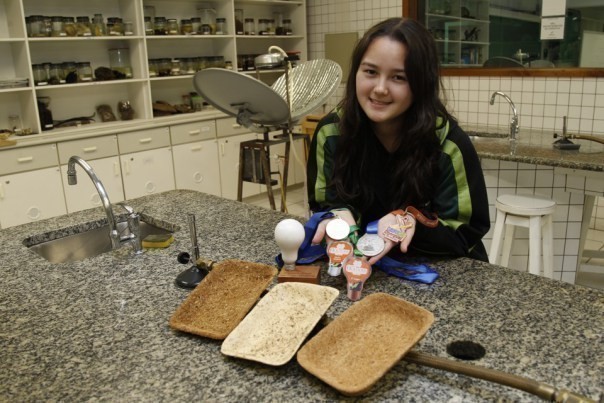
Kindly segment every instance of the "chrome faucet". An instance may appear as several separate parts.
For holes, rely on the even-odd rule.
[[[490,101],[490,105],[494,105],[495,97],[498,95],[502,97],[509,103],[513,113],[513,116],[510,122],[510,140],[516,140],[516,137],[519,131],[519,123],[517,110],[513,102],[509,96],[504,93],[500,91],[495,91],[491,96]]]
[[[91,167],[85,160],[78,156],[71,156],[68,162],[67,176],[69,185],[73,185],[77,184],[77,176],[75,164],[80,165],[92,181],[99,195],[107,217],[110,232],[109,233],[112,249],[117,249],[123,244],[127,243],[131,244],[136,254],[143,253],[142,242],[140,238],[140,216],[130,207],[122,203],[117,204],[124,208],[128,213],[128,227],[130,233],[122,237],[119,233],[117,227],[117,223],[109,197],[104,186]]]

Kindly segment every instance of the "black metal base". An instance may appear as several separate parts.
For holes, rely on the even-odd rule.
[[[209,272],[206,268],[201,269],[194,265],[180,273],[177,277],[175,281],[176,285],[182,288],[192,289],[196,287],[205,277]]]

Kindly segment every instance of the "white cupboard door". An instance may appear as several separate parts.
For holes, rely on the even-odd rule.
[[[66,213],[65,199],[62,190],[61,172],[58,166],[32,171],[0,176],[0,227],[5,228],[61,215]]]
[[[222,197],[233,200],[237,199],[239,167],[240,142],[255,139],[256,135],[253,133],[248,133],[219,139],[219,152],[220,170]],[[266,191],[266,186],[248,182],[243,182],[243,198],[258,194],[263,191]]]
[[[102,205],[99,193],[88,175],[80,166],[75,164],[78,181],[76,185],[69,185],[66,179],[64,181],[64,189],[67,208],[68,213],[79,211],[100,206]],[[111,203],[116,203],[124,200],[124,195],[119,158],[118,156],[87,161],[104,187]],[[63,178],[67,178],[67,165],[62,165],[61,168]]]
[[[207,140],[198,142],[184,144],[173,146],[172,150],[174,161],[175,179],[176,189],[190,189],[218,196],[221,196],[221,190],[219,164],[218,157],[218,145],[216,140]]]
[[[130,199],[175,189],[173,162],[171,149],[167,147],[157,149],[122,155],[120,157],[125,198]]]

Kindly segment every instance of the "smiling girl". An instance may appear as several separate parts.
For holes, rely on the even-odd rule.
[[[372,265],[389,252],[458,257],[463,256],[489,261],[481,240],[490,227],[486,189],[479,159],[469,138],[446,109],[440,98],[441,85],[436,45],[430,33],[419,22],[408,19],[392,18],[377,24],[368,30],[354,50],[345,95],[337,108],[320,122],[314,135],[307,168],[309,201],[312,212],[337,210],[337,215],[364,232],[370,222],[375,224],[377,234],[384,239],[385,247],[381,253],[368,259]],[[317,228],[313,242],[318,243],[325,237],[326,219]],[[392,228],[405,233],[400,237],[387,236]]]

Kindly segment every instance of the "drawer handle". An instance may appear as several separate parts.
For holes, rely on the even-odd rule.
[[[90,146],[92,147],[87,147],[83,148],[83,150],[85,153],[89,153],[97,151],[97,147],[95,146]]]
[[[17,162],[20,163],[30,162],[33,161],[33,157],[31,156],[27,157],[21,157],[17,159]]]
[[[200,134],[201,130],[197,129],[198,130],[193,130],[189,131],[190,136],[191,135],[195,135]]]
[[[232,127],[234,129],[240,129],[242,126],[239,124],[233,124]]]
[[[202,146],[200,145],[196,145],[198,146],[193,146],[191,147],[191,151],[198,151],[202,150]]]
[[[152,140],[152,138],[142,138],[144,139],[139,139],[139,143],[143,144],[150,143]]]

